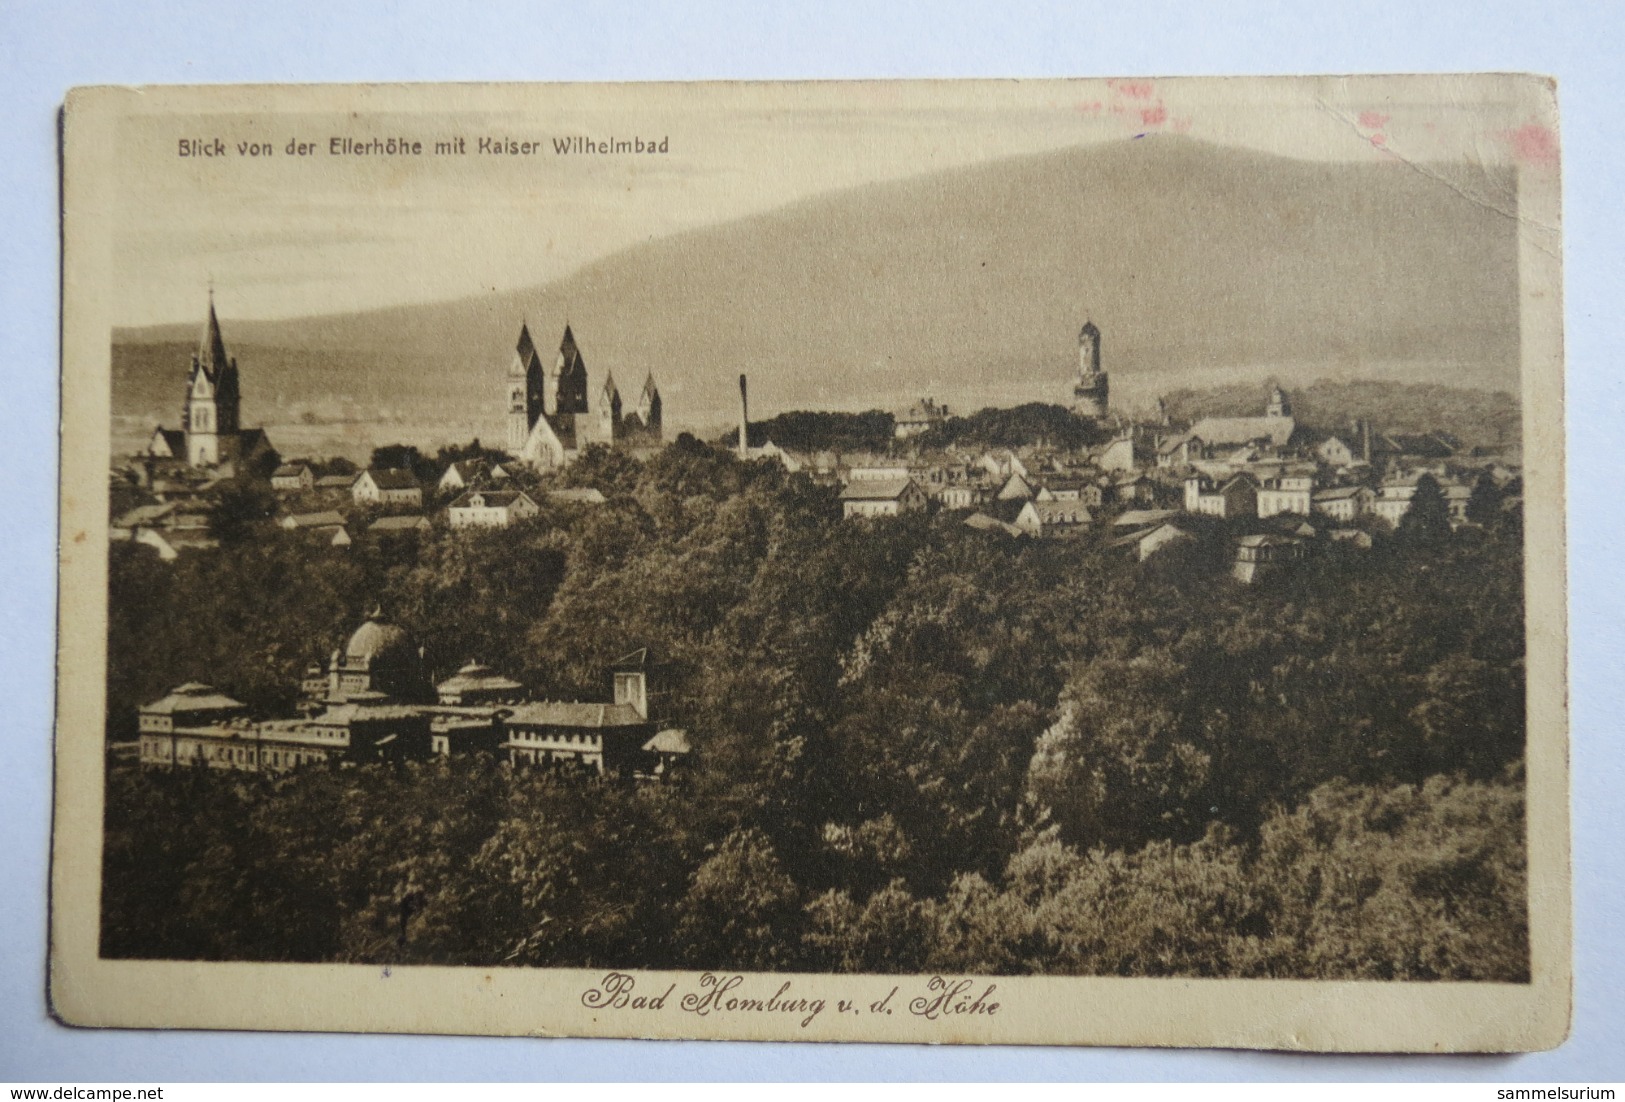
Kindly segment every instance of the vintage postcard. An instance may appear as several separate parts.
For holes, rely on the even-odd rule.
[[[65,104],[60,667],[50,1000],[74,1025],[836,1041],[1225,1046],[1323,1050],[1531,1050],[1561,1043],[1571,1014],[1559,173],[1555,89],[1537,76],[644,85],[87,88]]]

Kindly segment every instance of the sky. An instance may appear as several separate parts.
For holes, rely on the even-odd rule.
[[[120,327],[196,321],[206,288],[213,287],[223,316],[245,319],[294,317],[454,298],[545,283],[642,241],[782,206],[820,193],[1045,150],[1167,132],[1304,159],[1402,162],[1424,172],[1451,162],[1555,164],[1556,137],[1508,96],[1468,94],[1449,77],[1399,84],[1379,78],[1322,78],[1291,83],[1255,80],[709,84],[687,85],[375,86],[342,92],[318,87],[147,90],[118,98],[113,316]],[[559,156],[553,140],[577,137],[665,142],[666,153]],[[422,141],[420,156],[330,155],[332,137]],[[534,153],[479,154],[480,137],[538,143]],[[225,150],[221,156],[179,156],[182,140]],[[435,143],[461,137],[467,153],[436,156]],[[241,142],[263,142],[269,155],[242,155]],[[1482,201],[1512,209],[1511,196],[1482,195]],[[72,174],[73,106],[70,102],[68,172]],[[289,141],[309,143],[309,152],[289,154]]]

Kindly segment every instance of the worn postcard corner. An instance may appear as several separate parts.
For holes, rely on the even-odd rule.
[[[1571,994],[1558,132],[1550,78],[1485,75],[759,84],[76,88],[65,105],[61,596],[50,1000],[61,1021],[94,1026],[834,1041],[1218,1046],[1340,1051],[1514,1051],[1554,1047],[1567,1035]]]

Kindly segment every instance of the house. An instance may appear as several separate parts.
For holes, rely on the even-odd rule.
[[[1106,471],[1125,471],[1138,470],[1153,465],[1157,460],[1157,450],[1146,431],[1136,427],[1113,440],[1102,449],[1097,460],[1099,468]]]
[[[1312,496],[1312,508],[1314,513],[1325,515],[1336,521],[1348,523],[1370,512],[1375,496],[1373,491],[1363,486],[1339,486],[1316,491]]]
[[[1147,476],[1137,473],[1131,473],[1113,480],[1112,486],[1112,499],[1119,503],[1142,507],[1149,506],[1155,503],[1156,484]]]
[[[1110,547],[1131,549],[1138,561],[1143,562],[1165,547],[1195,539],[1192,534],[1172,523],[1165,522],[1149,528],[1139,529],[1112,541]]]
[[[527,494],[518,490],[501,490],[473,489],[463,493],[448,506],[448,522],[453,529],[476,527],[506,527],[516,521],[537,516],[541,509]]]
[[[342,491],[349,493],[357,480],[357,474],[333,474],[315,477],[314,488],[318,491]]]
[[[1232,570],[1233,577],[1245,584],[1249,584],[1302,557],[1304,550],[1303,542],[1293,536],[1268,534],[1256,534],[1242,537],[1237,541],[1235,561]]]
[[[649,763],[646,767],[648,773],[657,778],[667,778],[684,767],[692,751],[685,729],[667,728],[660,731],[641,747]]]
[[[1204,442],[1193,433],[1187,432],[1170,436],[1159,445],[1157,451],[1157,465],[1161,468],[1188,468],[1196,461],[1207,457]]]
[[[1078,501],[1032,500],[1026,502],[1014,522],[1014,526],[1029,536],[1050,538],[1074,534],[1090,523],[1093,518],[1088,508]]]
[[[1452,458],[1460,446],[1455,438],[1443,433],[1408,434],[1394,433],[1384,433],[1373,438],[1372,447],[1373,457],[1394,460],[1438,460]]]
[[[987,452],[977,459],[975,465],[988,473],[990,477],[1002,482],[1010,478],[1011,474],[1019,474],[1025,477],[1030,473],[1019,457],[1007,449],[995,449]]]
[[[965,509],[978,507],[986,496],[985,491],[977,485],[967,482],[953,482],[936,489],[934,496],[943,509]]]
[[[304,463],[293,463],[280,466],[272,473],[271,484],[273,489],[279,492],[307,492],[313,490],[315,481],[313,472],[309,465]]]
[[[407,514],[381,517],[370,525],[368,531],[373,534],[381,536],[392,536],[422,533],[430,530],[431,525],[428,519],[421,515]]]
[[[924,398],[894,417],[894,433],[896,438],[905,439],[919,435],[945,422],[950,414],[946,405],[939,405],[931,398]]]
[[[631,774],[660,764],[648,758],[645,749],[656,738],[660,730],[651,718],[651,701],[655,696],[648,683],[650,668],[647,650],[636,651],[612,664],[613,699],[611,703],[549,702],[520,703],[508,709],[502,721],[508,736],[504,747],[509,761],[516,764],[574,765],[601,773]],[[678,753],[674,739],[664,743],[666,753]]]
[[[1447,507],[1452,525],[1457,526],[1469,523],[1468,510],[1474,491],[1472,487],[1455,483],[1451,483],[1443,487]]]
[[[444,494],[464,490],[489,477],[489,468],[485,460],[476,458],[451,462],[439,479],[436,486],[437,492]]]
[[[1210,447],[1237,446],[1264,443],[1277,447],[1284,447],[1291,443],[1296,427],[1296,421],[1288,416],[1266,417],[1216,417],[1204,418],[1191,427],[1190,435]]]
[[[1312,499],[1314,483],[1314,471],[1283,468],[1275,474],[1262,480],[1257,490],[1257,515],[1261,518],[1287,513],[1307,517],[1312,511]]]
[[[1144,509],[1142,510],[1127,510],[1112,520],[1113,528],[1151,528],[1178,516],[1178,510],[1168,509]]]
[[[1257,515],[1257,482],[1250,474],[1240,473],[1218,483],[1203,475],[1192,475],[1185,480],[1185,508],[1187,512],[1226,518]]]
[[[351,488],[353,500],[359,505],[403,506],[421,508],[423,501],[421,486],[411,471],[397,469],[368,469],[357,476]]]
[[[847,483],[840,495],[844,518],[882,516],[893,516],[925,509],[928,501],[924,492],[911,478],[855,480]]]
[[[1037,496],[1037,492],[1025,476],[1019,472],[1012,472],[1005,481],[995,496],[998,501],[1024,501],[1033,499]]]
[[[913,477],[909,465],[900,463],[891,465],[874,465],[854,466],[848,469],[846,476],[848,481],[887,481],[905,479]]]

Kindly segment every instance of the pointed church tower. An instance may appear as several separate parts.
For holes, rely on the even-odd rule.
[[[1087,319],[1079,334],[1079,375],[1073,390],[1072,410],[1081,416],[1102,420],[1107,417],[1109,402],[1107,374],[1101,370],[1100,330]]]
[[[575,414],[588,412],[588,383],[585,363],[568,322],[562,338],[551,382],[547,414]]]
[[[662,437],[662,400],[651,371],[647,376],[637,407],[636,414],[650,440],[659,441]]]
[[[1272,418],[1287,418],[1292,416],[1291,404],[1285,392],[1277,385],[1272,390],[1266,410],[1266,416]]]
[[[221,462],[221,437],[235,439],[240,427],[240,396],[237,364],[226,352],[211,291],[209,297],[208,314],[198,351],[193,355],[188,380],[188,389],[182,416],[182,427],[185,435],[187,460],[192,466],[213,467]]]
[[[526,323],[522,323],[521,331],[508,375],[508,406],[507,451],[516,457],[524,449],[531,430],[543,412],[546,379],[543,367]]]
[[[597,419],[598,423],[596,436],[599,441],[606,444],[613,444],[621,434],[623,403],[611,372],[606,372],[605,379],[599,395]]]

